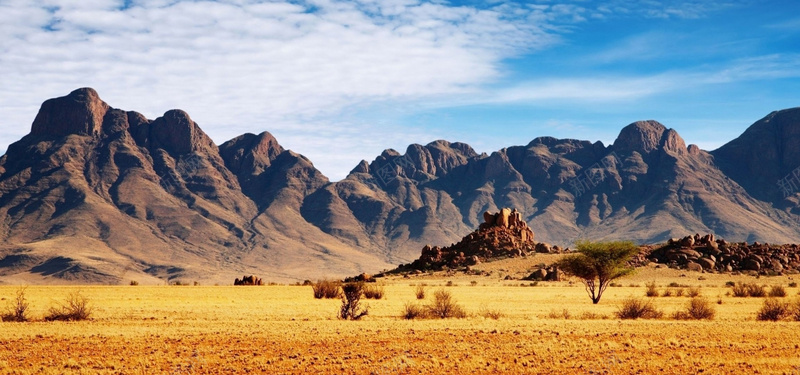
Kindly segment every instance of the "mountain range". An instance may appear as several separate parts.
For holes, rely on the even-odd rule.
[[[197,280],[204,283],[228,283],[241,274],[256,274],[266,280],[289,281],[377,272],[417,258],[425,244],[445,246],[455,242],[481,224],[484,212],[514,207],[535,233],[536,240],[566,246],[579,239],[605,240],[622,239],[654,244],[692,233],[713,233],[732,241],[788,243],[800,240],[800,108],[777,111],[754,123],[739,137],[711,152],[686,144],[677,132],[655,121],[639,121],[624,127],[613,144],[546,137],[481,155],[467,144],[440,140],[424,145],[412,144],[402,153],[388,148],[371,162],[361,161],[344,180],[332,182],[304,156],[283,148],[270,133],[245,134],[217,146],[185,112],[173,109],[153,121],[140,114],[111,107],[92,89],[84,88],[43,103],[27,135],[11,145],[0,159],[0,281],[8,283],[158,283]]]

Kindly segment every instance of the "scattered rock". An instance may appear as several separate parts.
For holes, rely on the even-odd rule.
[[[263,282],[261,278],[258,278],[252,275],[248,276],[245,276],[241,279],[236,278],[234,284],[235,285],[240,286],[259,285],[263,285]]]

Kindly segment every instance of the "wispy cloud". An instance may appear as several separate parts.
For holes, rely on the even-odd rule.
[[[566,8],[535,9],[511,3],[476,7],[454,6],[436,1],[400,0],[350,0],[263,1],[249,0],[203,1],[150,0],[30,1],[10,0],[0,3],[0,70],[4,75],[0,99],[7,114],[0,124],[17,137],[24,134],[42,100],[84,86],[94,86],[110,104],[143,111],[151,119],[173,106],[187,110],[220,143],[219,134],[229,135],[224,129],[245,127],[255,131],[297,123],[319,124],[322,117],[336,115],[348,107],[369,105],[374,102],[416,100],[432,96],[460,94],[476,91],[481,85],[500,76],[501,60],[555,43],[557,35],[550,31],[552,21],[570,15]]]
[[[397,147],[447,136],[423,124],[410,128],[392,120],[391,111],[470,104],[586,102],[604,103],[630,101],[689,86],[763,77],[796,76],[798,56],[767,56],[760,60],[741,60],[725,66],[637,75],[552,76],[499,86],[499,80],[508,76],[508,59],[555,46],[592,19],[657,18],[696,18],[740,4],[739,0],[711,2],[690,0],[663,1],[510,1],[474,0],[458,6],[441,0],[43,0],[0,0],[0,69],[2,73],[0,150],[25,134],[43,99],[63,95],[78,87],[91,86],[111,105],[142,112],[151,119],[174,107],[186,110],[219,143],[244,132],[272,131],[284,145],[308,156],[334,179],[343,177],[360,158],[370,158],[387,146]],[[660,52],[645,48],[655,34],[643,34],[642,40],[633,39],[600,57],[611,63],[639,49],[641,59],[656,59]],[[384,122],[361,116],[377,106],[389,117]]]

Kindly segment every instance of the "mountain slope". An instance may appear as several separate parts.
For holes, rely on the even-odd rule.
[[[221,151],[183,111],[173,110],[152,122],[139,114],[111,108],[91,89],[79,89],[65,97],[45,101],[29,135],[12,145],[0,161],[0,215],[3,219],[0,237],[6,245],[0,256],[0,266],[24,257],[31,267],[3,267],[2,277],[28,279],[54,275],[73,266],[92,270],[94,276],[83,281],[122,283],[124,278],[200,279],[220,282],[249,271],[290,279],[329,273],[358,272],[387,265],[377,257],[357,251],[303,221],[297,213],[304,196],[329,182],[306,158],[281,148],[271,136],[243,136],[224,144]],[[40,273],[37,267],[58,257],[67,259]],[[89,250],[82,245],[87,241],[93,244]]]
[[[566,246],[578,239],[625,239],[649,244],[692,233],[715,233],[732,241],[798,242],[800,235],[800,159],[800,108],[775,112],[754,124],[737,139],[710,153],[686,143],[676,132],[653,120],[636,122],[624,127],[613,144],[546,137],[481,155],[468,145],[440,140],[425,145],[411,144],[402,154],[389,148],[371,162],[361,161],[343,181],[331,182],[305,157],[283,148],[270,133],[245,134],[217,146],[184,111],[171,110],[155,120],[108,106],[93,89],[79,89],[64,97],[44,102],[29,132],[0,158],[0,281],[22,283],[92,282],[101,283],[192,281],[227,283],[243,274],[256,274],[268,280],[296,280],[374,272],[416,259],[425,245],[450,246],[479,226],[485,212],[514,207],[540,241]]]

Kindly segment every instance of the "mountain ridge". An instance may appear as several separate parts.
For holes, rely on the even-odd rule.
[[[800,107],[773,112],[753,125],[738,138],[711,152],[686,143],[677,132],[654,120],[638,121],[623,127],[613,144],[539,136],[523,146],[512,146],[482,155],[465,143],[441,140],[408,146],[403,154],[388,148],[370,162],[363,160],[341,181],[330,181],[307,157],[283,148],[271,133],[243,134],[217,146],[183,110],[170,110],[156,120],[108,106],[93,89],[83,87],[64,97],[46,100],[32,124],[30,133],[9,147],[0,164],[0,281],[34,283],[65,282],[124,283],[128,277],[151,283],[192,279],[225,283],[242,274],[256,274],[267,279],[291,280],[374,272],[416,259],[425,245],[448,246],[481,225],[484,212],[513,206],[541,241],[567,246],[578,239],[629,239],[645,243],[663,242],[686,233],[714,233],[734,241],[799,242],[800,226],[800,152]]]

